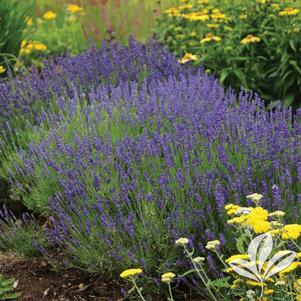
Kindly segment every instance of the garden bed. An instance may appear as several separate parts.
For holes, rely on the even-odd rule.
[[[19,300],[30,301],[43,300],[47,301],[62,300],[66,301],[93,300],[97,301],[118,300],[122,300],[120,293],[120,289],[117,284],[104,279],[91,277],[87,274],[82,272],[77,269],[64,269],[57,273],[52,268],[46,261],[40,258],[25,259],[12,254],[0,253],[0,260],[1,272],[7,277],[14,277],[16,280],[15,284],[17,287],[16,289],[22,294]]]

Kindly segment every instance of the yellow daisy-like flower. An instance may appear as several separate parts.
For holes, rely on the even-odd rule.
[[[216,28],[220,27],[219,26],[219,24],[211,23],[212,24],[207,24],[207,27],[211,29]]]
[[[282,239],[286,240],[293,239],[298,239],[300,237],[301,233],[301,225],[297,224],[289,224],[284,226],[282,235]]]
[[[71,13],[78,13],[83,12],[83,8],[77,5],[71,4],[69,4],[67,8],[67,11]]]
[[[179,5],[178,9],[181,10],[191,9],[193,7],[192,4],[185,4],[180,6]]]
[[[272,3],[271,6],[274,10],[280,10],[280,5],[275,3]]]
[[[6,68],[1,65],[0,66],[0,74],[4,73],[6,70]]]
[[[215,13],[211,14],[211,18],[214,20],[224,20],[226,19],[226,15],[222,13],[218,12],[219,13]]]
[[[43,51],[47,50],[47,46],[45,44],[41,43],[37,43],[35,44],[34,45],[34,49],[38,51]]]
[[[216,42],[220,42],[222,39],[220,37],[216,36],[211,33],[207,33],[209,34],[206,34],[205,38],[203,38],[200,42],[201,44],[206,43],[212,42],[212,41]]]
[[[195,61],[199,58],[197,56],[189,53],[186,53],[178,62],[181,64],[185,64],[191,61]]]
[[[48,12],[44,13],[43,18],[46,20],[51,20],[56,18],[57,14],[55,12],[51,11],[46,11]]]
[[[243,45],[249,44],[252,43],[257,43],[261,41],[261,39],[260,38],[253,35],[247,35],[246,37],[242,39],[240,43]],[[258,198],[253,197],[252,199],[253,201],[258,200]]]
[[[134,268],[132,269],[128,269],[124,271],[120,274],[120,277],[125,279],[128,278],[132,278],[136,276],[137,276],[143,272],[142,269],[138,268]]]
[[[199,4],[205,4],[209,3],[209,0],[199,0],[198,3]]]
[[[299,9],[291,7],[288,7],[283,10],[284,11],[279,12],[279,15],[282,16],[290,16],[297,15],[300,11]]]
[[[227,263],[229,263],[234,260],[241,259],[249,259],[249,255],[247,254],[236,254],[238,255],[233,255],[224,261]]]
[[[176,276],[174,273],[170,272],[166,273],[164,273],[161,277],[161,281],[165,283],[170,283]]]

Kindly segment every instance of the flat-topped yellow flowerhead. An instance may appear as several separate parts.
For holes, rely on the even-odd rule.
[[[179,239],[175,241],[175,244],[179,246],[184,246],[188,244],[189,243],[189,239],[185,238],[179,238]]]
[[[164,273],[161,277],[161,281],[165,283],[170,283],[176,276],[175,274],[171,272],[166,272],[168,273]]]
[[[55,12],[51,11],[46,11],[48,12],[44,13],[43,18],[46,20],[50,20],[55,19],[57,15],[56,14]]]
[[[143,272],[142,269],[138,268],[134,268],[132,269],[128,269],[124,271],[120,274],[120,277],[124,279],[129,278],[133,278],[139,275]]]
[[[215,251],[218,246],[220,245],[220,241],[218,240],[214,240],[212,241],[208,241],[208,242],[205,248],[211,251]]]

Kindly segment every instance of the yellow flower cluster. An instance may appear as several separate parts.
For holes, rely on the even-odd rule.
[[[279,13],[280,16],[291,16],[296,15],[298,14],[300,10],[296,8],[290,7],[288,7],[286,8],[280,12]]]
[[[33,41],[33,42],[31,41],[27,43],[27,42],[23,40],[21,44],[20,54],[22,55],[25,54],[27,55],[33,52],[33,51],[42,52],[47,50],[47,46],[44,44],[39,42]]]
[[[70,13],[81,13],[83,12],[83,8],[77,5],[71,4],[69,4],[67,8],[67,11]]]
[[[47,11],[47,12],[43,14],[43,18],[46,20],[50,20],[55,19],[57,15],[56,14],[55,12],[51,11]]]
[[[242,39],[240,43],[243,45],[249,44],[252,43],[258,43],[262,40],[260,38],[250,34],[251,35],[248,35],[244,38]]]
[[[267,222],[269,212],[261,207],[256,207],[254,208],[250,207],[246,208],[238,206],[239,205],[230,204],[225,207],[228,215],[239,215],[234,217],[226,222],[229,224],[233,224],[240,225],[244,227],[248,227],[252,228],[254,232],[258,234],[267,232],[270,228],[270,225],[268,221]]]
[[[201,44],[206,43],[212,42],[212,41],[216,42],[220,42],[222,39],[220,37],[213,35],[215,34],[209,33],[200,41]]]
[[[185,64],[191,61],[195,61],[199,58],[197,56],[189,53],[186,53],[178,62],[181,64]]]
[[[168,273],[164,273],[161,277],[161,281],[168,284],[171,282],[172,282],[172,281],[176,276],[175,274],[171,272],[166,272]]]
[[[134,268],[132,269],[128,269],[124,271],[120,274],[120,277],[124,279],[129,278],[133,278],[139,275],[143,272],[142,269],[138,268]]]

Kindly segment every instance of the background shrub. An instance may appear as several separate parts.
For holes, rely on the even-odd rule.
[[[252,90],[258,92],[262,98],[274,105],[279,98],[286,106],[292,105],[296,107],[300,106],[301,92],[301,80],[300,49],[301,45],[300,30],[300,5],[295,1],[285,1],[277,2],[251,0],[253,1],[199,1],[194,4],[184,4],[169,9],[160,17],[157,28],[158,39],[164,43],[180,57],[186,52],[198,55],[198,59],[195,64],[203,64],[208,71],[217,74],[222,85],[234,87],[238,91],[241,86],[248,90]]]
[[[28,20],[30,14],[33,9],[34,5],[33,0],[24,1],[14,0],[1,0],[0,11],[0,65],[7,65],[14,64],[18,56],[21,43],[22,39],[22,33],[26,25],[26,20]]]

